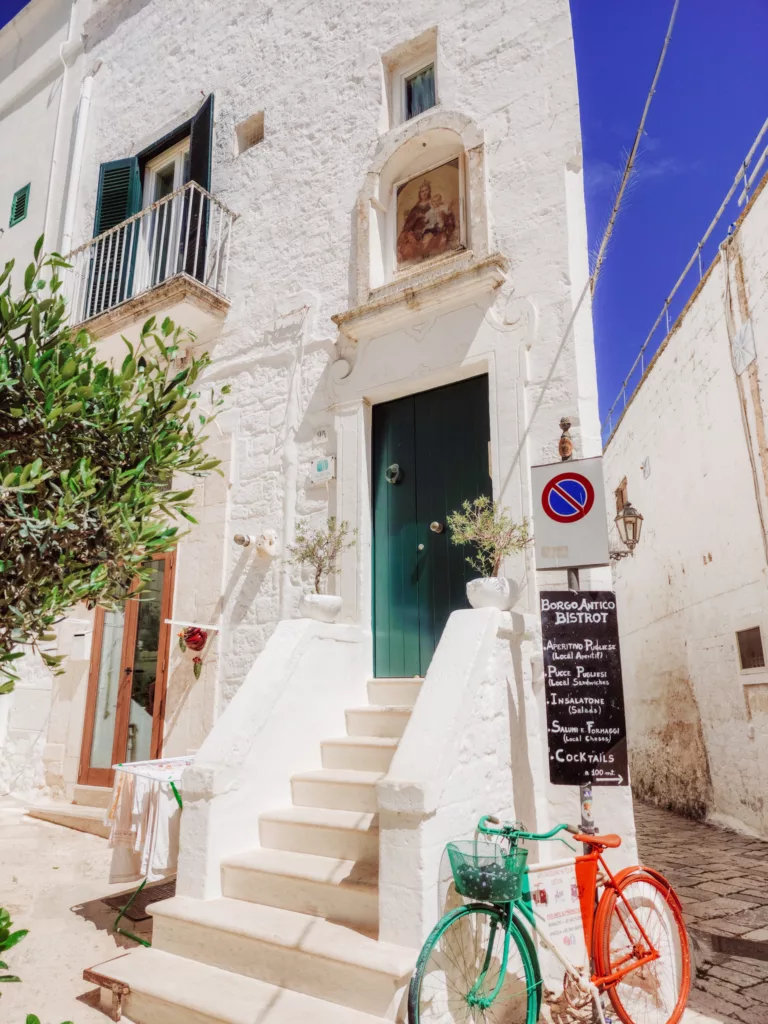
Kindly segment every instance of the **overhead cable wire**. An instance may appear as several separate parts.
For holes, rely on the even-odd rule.
[[[548,373],[542,385],[517,451],[502,489],[507,483],[524,447],[533,422],[540,408],[576,319],[588,294],[594,294],[597,279],[604,262],[607,248],[614,229],[621,204],[634,167],[646,121],[668,50],[681,0],[675,0],[662,47],[631,150],[627,158],[621,180],[597,254],[594,267],[583,288],[569,318]]]

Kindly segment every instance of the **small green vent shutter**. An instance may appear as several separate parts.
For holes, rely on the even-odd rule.
[[[12,201],[9,227],[12,227],[26,217],[28,212],[30,188],[30,184],[28,184],[14,194]]]
[[[86,318],[94,316],[131,297],[137,237],[135,230],[131,233],[121,230],[91,248],[91,265],[85,313]],[[100,168],[94,232],[95,238],[116,227],[141,209],[141,182],[137,157],[131,157],[102,164]]]

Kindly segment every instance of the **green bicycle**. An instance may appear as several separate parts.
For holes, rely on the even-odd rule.
[[[635,865],[612,875],[602,856],[603,849],[619,847],[621,840],[617,835],[584,835],[574,826],[562,824],[545,833],[529,833],[517,824],[504,824],[487,815],[478,824],[479,833],[503,839],[504,843],[480,841],[452,843],[447,847],[457,893],[475,901],[451,911],[438,922],[421,951],[409,989],[408,1024],[536,1024],[540,1013],[543,986],[533,934],[564,968],[563,998],[574,1008],[585,1008],[592,1002],[598,1019],[606,1024],[601,995],[605,992],[622,1024],[677,1024],[684,1010],[692,980],[689,947],[680,904],[669,882],[655,870]],[[589,852],[574,861],[589,964],[579,967],[570,962],[548,937],[545,923],[523,891],[528,851],[519,842],[561,839],[563,831],[589,846]],[[604,887],[598,903],[597,885]]]

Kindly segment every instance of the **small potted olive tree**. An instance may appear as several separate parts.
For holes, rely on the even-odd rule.
[[[338,524],[335,517],[329,517],[325,529],[310,529],[308,523],[300,523],[296,531],[295,543],[288,546],[290,564],[298,566],[309,566],[312,572],[314,592],[302,594],[299,604],[300,615],[325,622],[332,622],[339,616],[342,601],[340,596],[321,593],[321,588],[328,577],[338,572],[337,561],[343,551],[354,546],[356,533],[345,520]]]
[[[499,575],[503,560],[506,556],[523,550],[530,541],[528,521],[515,522],[509,514],[509,510],[486,496],[482,496],[471,502],[466,500],[459,509],[447,517],[452,543],[458,545],[471,545],[475,552],[467,556],[466,561],[480,573],[480,577],[470,580],[466,587],[468,601],[473,608],[495,607],[504,610],[511,608],[517,597],[518,587],[515,582]]]

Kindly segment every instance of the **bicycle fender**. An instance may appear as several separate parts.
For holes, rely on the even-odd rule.
[[[633,865],[620,870],[614,877],[618,886],[631,875],[635,872],[642,871],[650,875],[667,887],[671,898],[674,902],[677,908],[682,912],[682,904],[674,888],[671,883],[662,873],[655,869],[642,865]]]

